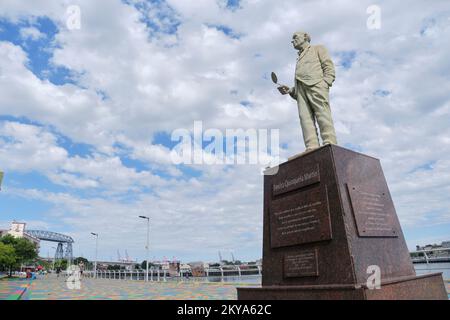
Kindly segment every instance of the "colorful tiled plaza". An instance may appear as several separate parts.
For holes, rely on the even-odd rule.
[[[80,289],[69,289],[64,277],[57,278],[54,276],[47,276],[32,281],[24,279],[18,279],[12,280],[4,279],[0,280],[0,300],[48,300],[138,300],[142,299],[165,300],[176,300],[180,299],[195,300],[206,300],[210,299],[227,300],[234,300],[237,298],[236,287],[249,286],[253,286],[256,284],[218,283],[190,282],[159,282],[129,281],[98,279],[82,279]],[[447,290],[450,294],[450,282],[446,281]]]
[[[0,281],[0,300],[19,300],[29,287],[31,285],[31,281],[26,279],[12,279],[2,278]]]
[[[64,277],[47,276],[31,281],[18,280],[12,281],[0,281],[0,288],[4,286],[3,295],[0,299],[16,299],[20,297],[14,292],[18,291],[16,287],[22,285],[22,290],[26,289],[20,299],[25,300],[41,300],[45,299],[58,300],[131,300],[136,299],[173,300],[184,299],[205,300],[209,299],[230,300],[237,299],[236,286],[247,286],[251,284],[221,283],[189,282],[177,282],[173,281],[163,282],[126,281],[120,280],[96,279],[82,279],[80,285],[80,289],[69,289]],[[10,292],[9,297],[7,292],[9,289]],[[26,284],[28,287],[24,288]]]

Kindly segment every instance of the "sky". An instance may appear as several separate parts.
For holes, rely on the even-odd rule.
[[[170,259],[216,261],[220,250],[224,259],[256,260],[262,256],[262,220],[263,178],[260,165],[244,164],[238,165],[174,164],[170,153],[176,143],[170,139],[174,130],[181,128],[193,131],[194,121],[202,121],[204,129],[278,129],[281,161],[304,150],[296,105],[290,97],[280,96],[270,78],[270,71],[276,71],[281,83],[292,85],[297,54],[290,44],[293,31],[304,30],[311,34],[312,44],[326,45],[336,66],[336,80],[330,91],[331,107],[340,146],[379,158],[409,247],[450,240],[450,61],[450,7],[447,1],[393,1],[327,1],[201,0],[195,1],[89,0],[1,0],[0,13],[0,168],[5,174],[0,195],[0,228],[7,229],[12,220],[27,222],[27,228],[64,233],[74,238],[74,255],[94,259],[95,241],[90,232],[99,233],[99,259],[114,260],[126,253],[138,261],[145,259],[146,223],[139,215],[150,216],[150,259]],[[54,255],[54,243],[42,243],[41,256]],[[373,25],[373,4],[379,10]]]

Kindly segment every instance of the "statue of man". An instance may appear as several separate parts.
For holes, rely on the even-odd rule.
[[[300,120],[306,151],[310,151],[320,146],[317,132],[316,121],[319,127],[323,144],[337,144],[336,136],[329,103],[329,89],[332,85],[335,79],[335,72],[334,65],[325,47],[321,45],[310,45],[311,38],[307,33],[299,31],[293,34],[292,44],[295,49],[299,50],[295,74],[295,84],[293,88],[283,85],[278,88],[281,94],[289,94],[292,98],[297,100]]]

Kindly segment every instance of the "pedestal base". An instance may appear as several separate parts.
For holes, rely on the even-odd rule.
[[[426,275],[416,276],[404,277],[382,282],[380,289],[368,289],[365,285],[361,286],[353,285],[320,285],[298,286],[268,286],[256,288],[238,288],[238,300],[448,300],[448,295],[445,288],[441,273],[435,273]]]

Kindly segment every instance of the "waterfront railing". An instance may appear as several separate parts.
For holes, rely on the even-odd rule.
[[[251,267],[246,267],[234,266],[233,268],[225,267],[220,267],[204,268],[202,275],[198,275],[193,276],[191,270],[181,270],[177,272],[171,272],[165,269],[156,269],[150,268],[148,277],[149,281],[164,281],[194,281],[217,282],[239,282],[244,280],[248,282],[259,282],[262,275],[262,268],[259,264]],[[83,271],[82,277],[89,278],[120,280],[137,281],[146,279],[146,270],[98,270],[96,271]],[[66,272],[63,274],[67,276]]]

